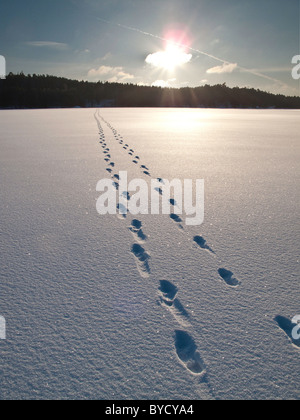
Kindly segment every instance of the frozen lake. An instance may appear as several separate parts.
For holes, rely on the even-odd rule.
[[[292,337],[300,329],[291,321],[300,311],[299,252],[299,179],[300,172],[299,111],[254,110],[120,109],[75,109],[69,110],[0,111],[0,173],[1,177],[0,226],[0,316],[6,319],[6,340],[0,340],[0,399],[251,399],[300,399],[299,382],[300,341]],[[120,171],[127,171],[130,178],[205,179],[205,222],[200,226],[186,226],[168,215],[100,216],[95,208],[99,195],[95,187],[100,179],[112,177]]]

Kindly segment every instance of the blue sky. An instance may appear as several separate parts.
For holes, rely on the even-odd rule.
[[[14,0],[1,0],[0,29],[0,54],[6,57],[7,71],[43,74],[50,74],[83,80],[96,81],[100,80],[175,87],[222,83],[226,82],[230,86],[244,86],[258,88],[277,93],[300,95],[299,82],[291,79],[292,57],[299,54],[299,0],[110,0]],[[164,55],[169,40],[175,42],[175,53]],[[168,61],[175,59],[175,66],[160,62],[162,56]]]

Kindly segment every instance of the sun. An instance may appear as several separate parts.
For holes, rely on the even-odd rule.
[[[158,67],[168,71],[174,71],[178,67],[183,65],[189,62],[192,58],[192,54],[188,54],[185,52],[185,48],[171,40],[166,43],[165,50],[157,52],[153,54],[148,55],[146,59],[146,63],[153,65],[154,67]]]

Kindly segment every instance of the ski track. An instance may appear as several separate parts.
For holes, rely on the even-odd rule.
[[[190,332],[192,328],[191,317],[178,298],[179,289],[168,280],[161,280],[158,288],[159,302],[161,307],[168,311],[179,325],[181,329],[174,332],[174,344],[176,355],[179,361],[192,376],[201,378],[200,383],[205,383],[207,388],[205,390],[211,398],[213,395],[207,376],[207,369],[205,363],[202,359],[195,342]],[[116,141],[120,146],[122,150],[132,157],[132,164],[140,168],[142,174],[151,178],[150,168],[141,162],[141,158],[129,144],[125,143],[124,139],[113,126],[100,115],[98,110],[95,115],[99,130],[100,139],[100,143],[103,149],[105,163],[108,164],[107,172],[112,173],[112,168],[116,167],[115,163],[111,161],[110,149],[107,144],[105,135],[100,120],[111,130]],[[134,243],[131,248],[131,252],[134,257],[139,274],[143,278],[148,278],[151,274],[150,261],[151,257],[145,246],[147,239],[147,235],[143,232],[141,220],[133,219],[130,226],[128,228],[134,239]],[[224,268],[219,268],[216,274],[216,279],[221,279],[227,288],[237,289],[241,285],[241,281],[234,276],[233,272]],[[294,326],[288,319],[281,316],[277,316],[273,319],[288,338],[292,345],[299,349],[300,347],[300,340],[294,340],[292,336],[292,330]],[[216,253],[208,244],[205,238],[199,235],[193,237],[194,244],[203,251],[207,252],[215,257]],[[182,218],[174,212],[170,214],[170,219],[181,231],[185,232],[182,222]],[[118,218],[123,220],[127,217],[126,208],[123,204],[118,204],[117,207],[119,211]],[[112,181],[115,188],[119,190],[119,174],[113,174]],[[161,188],[155,190],[162,196],[163,192],[164,179],[158,176],[157,181],[161,184]],[[172,197],[169,201],[171,206],[175,209],[178,205]],[[127,192],[123,192],[124,199],[130,200],[130,194]]]

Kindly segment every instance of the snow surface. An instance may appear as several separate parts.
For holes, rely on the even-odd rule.
[[[0,173],[1,177],[0,226],[0,315],[6,318],[7,340],[0,340],[0,399],[299,399],[299,343],[291,338],[291,319],[300,313],[299,256],[299,111],[152,109],[75,109],[69,110],[0,111]],[[150,179],[141,167],[145,165],[152,178],[205,179],[205,223],[201,226],[180,228],[178,220],[167,215],[127,217],[101,216],[96,212],[96,185],[99,180],[126,170],[131,178]],[[105,162],[105,148],[109,148],[110,160]]]

